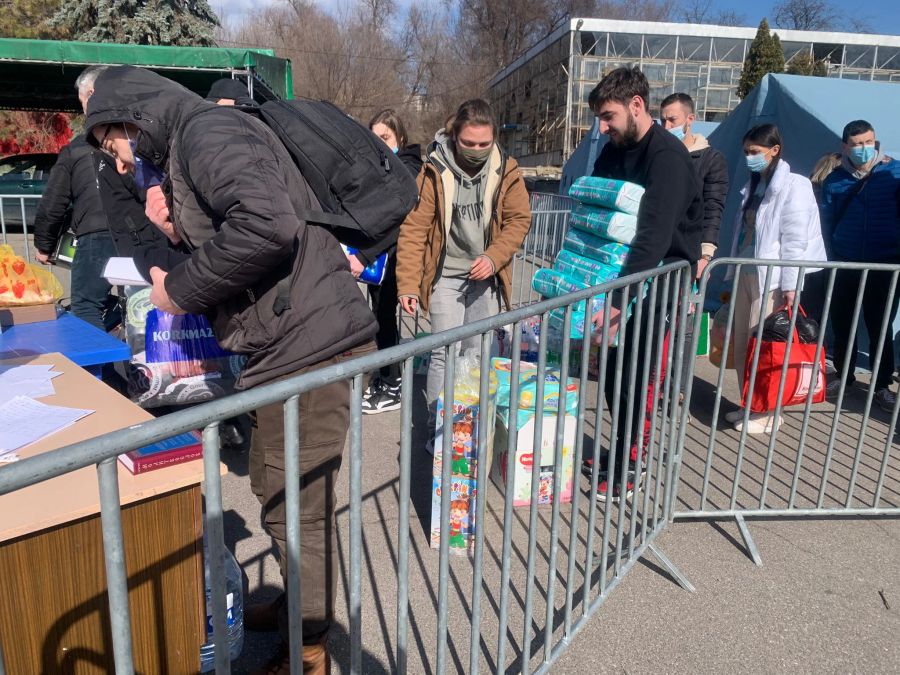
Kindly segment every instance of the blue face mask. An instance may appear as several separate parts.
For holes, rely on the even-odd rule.
[[[769,166],[769,162],[763,153],[757,154],[745,155],[745,158],[748,169],[752,172],[759,173],[765,170]]]
[[[673,136],[680,141],[683,141],[686,135],[685,126],[681,125],[682,126],[674,127],[668,130]]]
[[[126,129],[126,133],[132,153],[135,167],[134,172],[134,176],[135,182],[138,188],[145,191],[152,187],[160,185],[164,180],[166,176],[165,172],[152,163],[142,158],[138,153],[136,148],[137,142],[129,137]]]
[[[869,163],[876,157],[877,151],[875,145],[866,145],[864,146],[855,146],[850,149],[850,158],[854,165],[859,166],[863,166]]]

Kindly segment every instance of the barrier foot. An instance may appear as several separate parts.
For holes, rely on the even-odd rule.
[[[693,593],[696,589],[691,583],[669,559],[653,544],[649,544],[648,549],[669,574],[683,589]]]
[[[756,566],[762,566],[762,560],[756,545],[751,535],[748,527],[742,514],[735,514],[735,520],[738,527],[748,553]]]

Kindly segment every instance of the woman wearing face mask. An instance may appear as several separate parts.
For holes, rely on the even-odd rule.
[[[431,144],[418,179],[420,201],[401,226],[397,253],[397,285],[402,309],[412,315],[419,306],[430,316],[432,333],[435,333],[499,314],[501,293],[509,308],[511,293],[511,260],[527,234],[531,221],[529,198],[516,161],[504,154],[496,143],[497,125],[490,105],[485,100],[476,99],[464,102]],[[438,348],[432,354],[427,379],[427,398],[432,421],[438,395],[443,387],[444,351]],[[461,342],[461,350],[481,347],[480,335]]]
[[[352,273],[358,277],[366,266],[386,250],[388,257],[384,278],[381,285],[368,285],[369,298],[379,326],[376,341],[379,350],[397,345],[399,340],[397,315],[396,242],[392,241],[387,249],[380,245],[361,251],[356,255],[348,255]],[[416,144],[409,144],[405,126],[394,110],[385,109],[374,116],[369,124],[370,130],[383,141],[397,156],[413,177],[417,176],[422,165],[421,148]],[[368,415],[400,408],[400,381],[394,366],[384,366],[378,377],[372,379],[362,404],[362,411]]]
[[[788,163],[782,158],[783,142],[778,128],[771,123],[752,127],[743,138],[744,157],[752,176],[742,190],[742,207],[736,217],[732,242],[732,256],[751,259],[820,261],[827,259],[821,232],[818,208],[809,178],[791,172]],[[798,288],[799,267],[772,267],[769,287],[764,289],[767,273],[766,265],[741,267],[734,305],[734,361],[738,376],[739,389],[743,386],[749,341],[761,318],[786,305],[791,306]],[[772,429],[774,416],[763,414],[751,414],[748,433],[769,433]],[[744,410],[740,409],[726,415],[726,420],[735,424],[736,429],[740,430],[743,422]],[[806,268],[807,275],[819,269]]]

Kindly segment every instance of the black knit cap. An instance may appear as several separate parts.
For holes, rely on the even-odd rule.
[[[248,88],[238,80],[230,78],[222,78],[213,83],[205,99],[214,102],[223,99],[233,99],[244,98],[248,96]]]

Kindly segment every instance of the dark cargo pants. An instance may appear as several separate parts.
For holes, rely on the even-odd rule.
[[[325,637],[333,620],[338,566],[334,515],[335,507],[335,488],[349,425],[350,382],[344,379],[299,396],[300,442],[300,513],[303,644],[316,644]],[[254,416],[249,464],[251,489],[261,502],[265,528],[278,550],[282,579],[287,579],[283,406],[279,403],[257,409]],[[374,346],[370,344],[292,373],[290,377],[338,363],[372,350]],[[278,621],[280,635],[287,642],[289,638],[287,601],[280,605]]]

